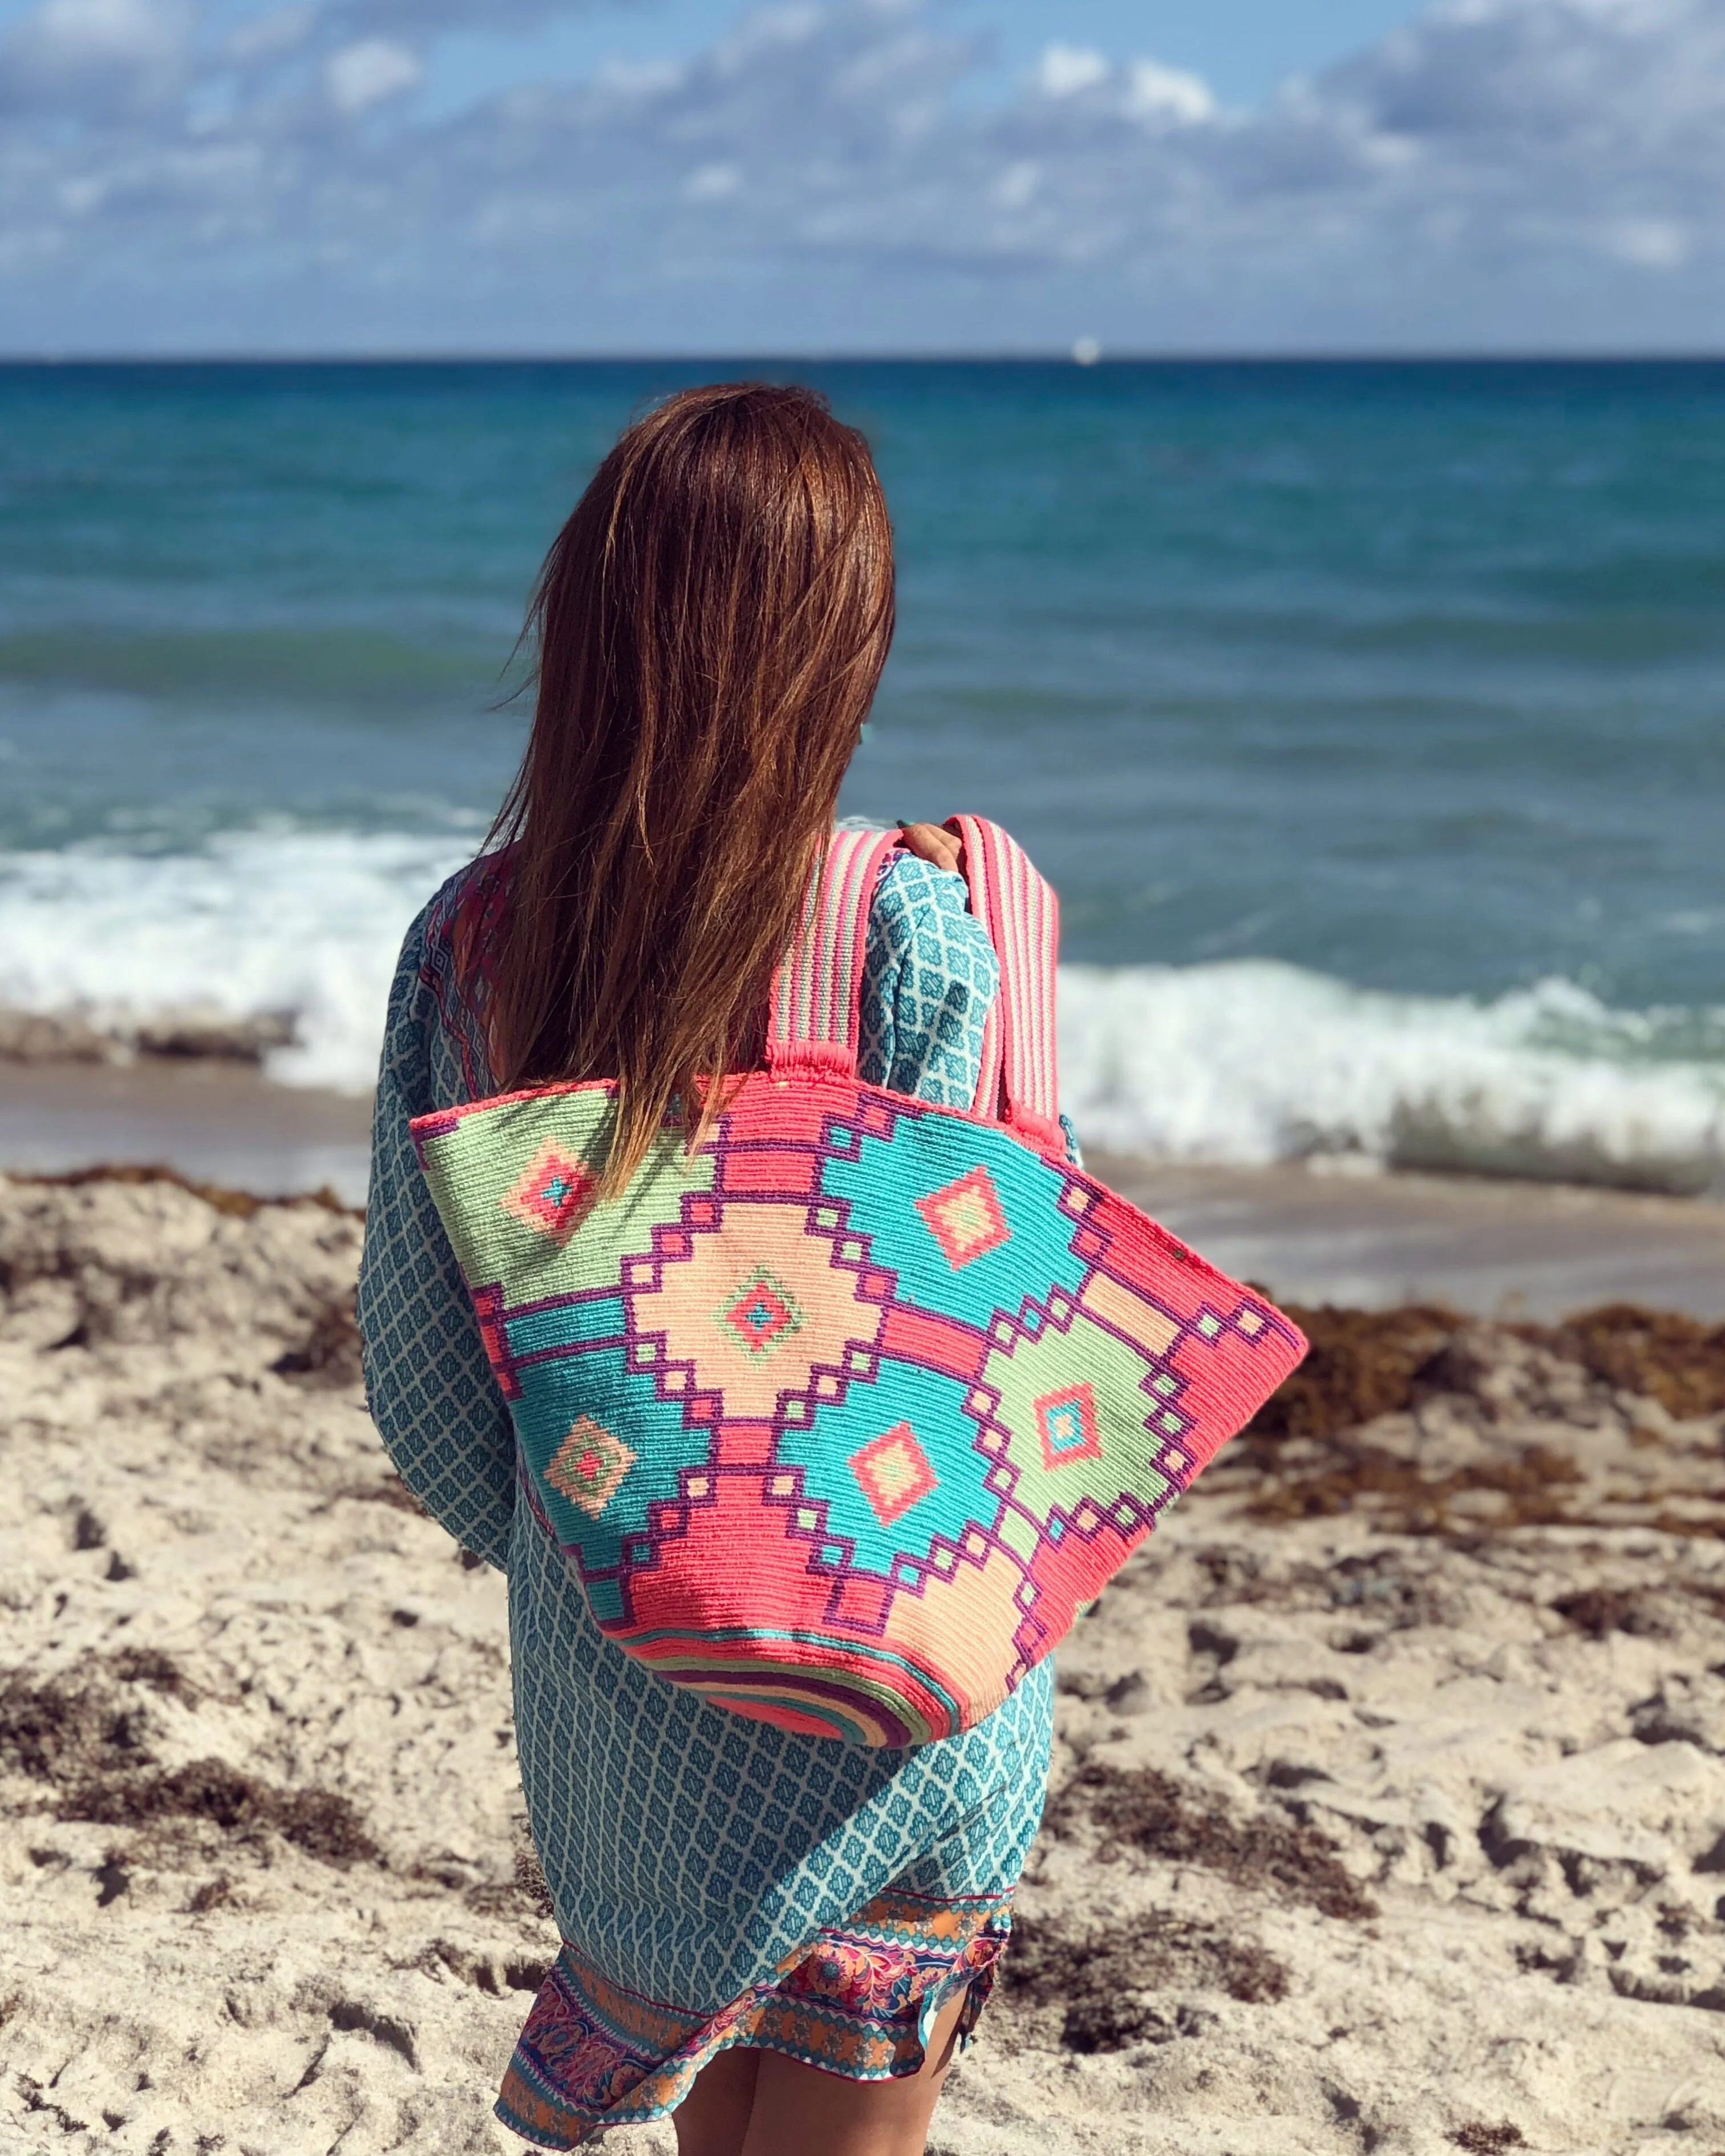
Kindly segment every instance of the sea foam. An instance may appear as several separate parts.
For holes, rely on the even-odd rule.
[[[1556,979],[1489,1001],[1377,993],[1277,962],[1245,960],[1188,967],[1065,968],[1061,982],[1061,1045],[1064,1101],[1088,1143],[1183,1160],[1256,1164],[1297,1159],[1481,1171],[1689,1192],[1725,1186],[1725,1014],[1618,1012],[1573,984]],[[214,839],[199,853],[145,855],[80,849],[0,856],[0,1006],[84,1016],[118,1029],[188,1008],[242,1019],[272,1014],[291,1020],[292,1045],[270,1052],[266,1069],[279,1082],[363,1092],[373,1080],[392,967],[403,932],[428,896],[470,852],[475,834],[251,829]]]
[[[1697,1031],[1692,1014],[1615,1012],[1569,982],[1552,979],[1488,1002],[1372,993],[1277,962],[1244,961],[1184,968],[1065,968],[1061,983],[1061,1070],[1066,1106],[1089,1142],[1178,1159],[1257,1164],[1300,1158],[1490,1173],[1696,1193],[1725,1181],[1725,1057],[1669,1054],[1667,1043]]]
[[[293,1045],[268,1057],[268,1075],[283,1083],[363,1093],[373,1083],[393,967],[404,932],[430,893],[474,851],[454,834],[249,830],[215,837],[200,852],[137,855],[102,848],[0,856],[0,1005],[85,1016],[117,1030],[159,1013],[198,1009],[238,1019],[269,1013],[292,1019]]]

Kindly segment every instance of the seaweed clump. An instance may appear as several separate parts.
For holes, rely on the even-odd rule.
[[[1447,1476],[1424,1474],[1417,1463],[1382,1447],[1337,1437],[1311,1466],[1289,1473],[1268,1461],[1273,1476],[1245,1507],[1249,1517],[1263,1520],[1334,1517],[1369,1505],[1387,1532],[1414,1535],[1443,1534],[1458,1532],[1451,1508],[1461,1497],[1475,1503],[1483,1492],[1502,1500],[1494,1526],[1520,1527],[1563,1524],[1571,1522],[1570,1495],[1585,1478],[1575,1461],[1548,1445],[1529,1445],[1510,1456],[1480,1460]],[[1477,1515],[1469,1514],[1458,1531],[1471,1535],[1481,1526]]]
[[[159,1768],[151,1753],[150,1709],[132,1686],[185,1701],[196,1697],[195,1689],[172,1659],[155,1648],[126,1647],[64,1676],[38,1683],[13,1671],[0,1687],[0,1762],[59,1791],[54,1814],[61,1820],[126,1827],[202,1822],[252,1844],[274,1832],[313,1858],[335,1865],[379,1858],[379,1851],[357,1810],[347,1797],[320,1789],[285,1789],[274,1787],[218,1758],[203,1758],[171,1770]]]
[[[1354,1430],[1383,1415],[1402,1411],[1412,1404],[1421,1374],[1466,1322],[1458,1313],[1442,1305],[1412,1305],[1383,1312],[1288,1306],[1287,1314],[1306,1335],[1311,1346],[1304,1361],[1270,1399],[1248,1428],[1246,1435],[1274,1443],[1291,1439],[1323,1440]]]
[[[301,1345],[279,1356],[270,1366],[272,1371],[306,1389],[335,1389],[362,1382],[362,1342],[352,1299],[326,1304]]]
[[[315,1789],[293,1790],[274,1788],[218,1759],[205,1758],[173,1770],[102,1777],[74,1788],[57,1807],[60,1819],[136,1828],[172,1820],[208,1823],[243,1840],[256,1841],[273,1831],[309,1856],[333,1865],[377,1858],[379,1851],[352,1801],[336,1793]]]
[[[1583,1367],[1594,1378],[1618,1389],[1656,1400],[1677,1419],[1701,1417],[1725,1410],[1725,1324],[1710,1326],[1681,1313],[1652,1310],[1632,1303],[1615,1303],[1574,1316],[1554,1327],[1518,1325],[1512,1328],[1517,1335]]]
[[[140,1685],[163,1696],[187,1701],[195,1693],[177,1664],[159,1650],[130,1646],[104,1660],[93,1659],[76,1672],[37,1683],[14,1670],[0,1686],[0,1761],[37,1780],[60,1783],[132,1769],[148,1759],[149,1713],[146,1703],[115,1688]]]
[[[1656,1610],[1648,1609],[1642,1596],[1633,1590],[1595,1586],[1557,1598],[1549,1606],[1575,1629],[1599,1642],[1615,1631],[1632,1636],[1668,1637],[1670,1628]]]
[[[1381,1415],[1406,1411],[1429,1394],[1454,1389],[1444,1352],[1470,1321],[1442,1304],[1414,1304],[1382,1312],[1288,1306],[1288,1314],[1307,1336],[1311,1352],[1249,1425],[1245,1437],[1273,1445],[1290,1440],[1327,1440],[1358,1429]],[[1579,1367],[1597,1383],[1656,1401],[1680,1419],[1725,1412],[1725,1324],[1711,1325],[1680,1313],[1620,1301],[1579,1313],[1554,1326],[1519,1322],[1502,1327],[1509,1336]]]
[[[1336,1845],[1317,1829],[1269,1813],[1237,1820],[1210,1797],[1151,1767],[1126,1769],[1091,1762],[1081,1769],[1050,1808],[1050,1821],[1057,1835],[1070,1833],[1077,1818],[1088,1817],[1103,1833],[1102,1855],[1113,1856],[1127,1849],[1160,1861],[1196,1865],[1241,1886],[1273,1888],[1283,1901],[1312,1907],[1324,1915],[1353,1922],[1377,1916],[1377,1905],[1341,1861]]]
[[[1418,1304],[1386,1312],[1292,1309],[1312,1343],[1307,1358],[1247,1427],[1214,1484],[1245,1498],[1245,1516],[1271,1522],[1364,1512],[1387,1532],[1474,1540],[1481,1532],[1582,1523],[1624,1524],[1622,1507],[1635,1507],[1635,1523],[1679,1533],[1725,1533],[1725,1522],[1705,1512],[1649,1509],[1681,1498],[1717,1507],[1717,1490],[1661,1488],[1588,1502],[1588,1476],[1570,1445],[1528,1441],[1528,1425],[1566,1424],[1588,1388],[1648,1399],[1683,1419],[1725,1411],[1725,1328],[1626,1303],[1604,1306],[1556,1324],[1476,1325],[1439,1305]],[[1509,1419],[1523,1426],[1447,1472],[1405,1431],[1373,1433],[1365,1426],[1443,1398],[1462,1404],[1467,1419],[1486,1432]],[[1574,1621],[1589,1630],[1595,1620],[1584,1611]]]
[[[1209,1924],[1183,1921],[1162,1912],[1091,1933],[1072,1933],[1055,1923],[1024,1918],[1016,1920],[1002,1967],[1007,1990],[1034,2005],[1063,2004],[1062,2041],[1066,2049],[1086,2054],[1118,2051],[1137,2041],[1162,2041],[1198,2032],[1204,2022],[1184,2004],[1166,2012],[1153,1995],[1175,1986],[1219,1991],[1245,2004],[1271,2004],[1288,1995],[1289,1972],[1266,1948]]]
[[[139,1187],[164,1183],[182,1189],[226,1216],[248,1220],[266,1208],[309,1204],[349,1218],[362,1217],[362,1209],[347,1206],[331,1187],[285,1196],[264,1196],[190,1178],[165,1163],[100,1163],[74,1170],[54,1173],[13,1173],[8,1178],[14,1183],[38,1187],[73,1188],[100,1184]]]

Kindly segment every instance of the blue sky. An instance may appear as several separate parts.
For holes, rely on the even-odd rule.
[[[966,0],[949,11],[952,23],[988,38],[995,49],[988,88],[999,95],[1014,74],[1028,71],[1050,42],[1096,48],[1117,55],[1150,50],[1167,63],[1204,74],[1221,98],[1243,104],[1268,96],[1290,74],[1321,69],[1404,23],[1412,12],[1406,0]],[[732,0],[603,0],[527,35],[504,38],[480,30],[448,40],[432,72],[436,101],[452,106],[466,100],[479,86],[496,89],[536,71],[581,74],[617,56],[638,60],[684,58],[720,38],[741,12]]]
[[[1725,341],[1725,0],[0,0],[0,352],[612,352],[1060,351],[1087,336],[1116,351],[1718,350]]]

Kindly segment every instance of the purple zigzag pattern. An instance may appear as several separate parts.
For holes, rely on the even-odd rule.
[[[1069,1334],[1104,1248],[1092,1229],[1076,1223],[1070,1248],[1090,1262],[1077,1297],[1055,1286],[1043,1299],[1026,1294],[1015,1312],[997,1310],[982,1327],[900,1300],[896,1273],[874,1262],[870,1237],[850,1228],[850,1202],[819,1188],[808,1199],[806,1175],[788,1175],[783,1188],[755,1182],[747,1194],[723,1194],[723,1157],[730,1149],[726,1118],[705,1150],[720,1157],[719,1189],[685,1194],[677,1220],[654,1227],[650,1249],[624,1261],[622,1287],[572,1292],[518,1307],[511,1317],[608,1297],[621,1301],[624,1331],[605,1337],[531,1351],[513,1359],[512,1370],[602,1347],[624,1348],[631,1369],[652,1378],[660,1399],[681,1404],[685,1427],[716,1432],[724,1419],[723,1395],[697,1385],[696,1361],[671,1355],[668,1331],[636,1327],[634,1301],[660,1291],[667,1268],[687,1261],[699,1235],[717,1232],[731,1207],[804,1202],[803,1233],[829,1243],[830,1265],[855,1276],[855,1300],[882,1312],[875,1338],[847,1342],[843,1361],[812,1363],[805,1383],[779,1392],[772,1424],[774,1447],[789,1427],[807,1428],[824,1404],[842,1404],[852,1383],[874,1382],[884,1353],[886,1313],[893,1307],[939,1317],[945,1326],[1007,1356],[1052,1332]],[[721,1476],[772,1476],[783,1486],[762,1490],[768,1505],[816,1516],[813,1527],[787,1519],[786,1534],[809,1546],[809,1573],[831,1579],[827,1614],[835,1617],[847,1580],[860,1575],[886,1587],[878,1625],[845,1620],[860,1636],[885,1634],[898,1594],[922,1595],[930,1573],[950,1580],[961,1565],[983,1566],[997,1551],[1023,1567],[1003,1534],[1007,1515],[1016,1514],[1041,1537],[1094,1538],[1109,1527],[1127,1537],[1153,1525],[1192,1463],[1176,1438],[1189,1426],[1177,1404],[1188,1383],[1175,1367],[1177,1351],[1193,1340],[1206,1347],[1258,1306],[1245,1301],[1231,1312],[1202,1306],[1151,1363],[1139,1387],[1151,1404],[1143,1426],[1160,1443],[1153,1462],[1168,1489],[1152,1502],[1127,1496],[1106,1507],[1086,1495],[1069,1509],[1052,1505],[1043,1517],[1017,1501],[1019,1475],[1005,1455],[1011,1435],[998,1419],[1000,1392],[978,1382],[967,1396],[966,1412],[977,1424],[977,1448],[992,1460],[983,1485],[996,1502],[993,1521],[970,1520],[957,1537],[934,1535],[926,1557],[897,1556],[884,1574],[855,1566],[854,1539],[829,1532],[829,1503],[807,1494],[803,1469],[698,1464],[681,1471],[679,1496],[653,1502],[645,1528],[624,1538],[623,1573],[654,1564],[660,1550],[687,1532],[691,1508],[715,1502]],[[813,1149],[823,1158],[858,1159],[863,1137],[890,1136],[897,1112],[865,1100],[854,1116],[829,1117]],[[1022,1676],[1045,1632],[1034,1614],[1038,1590],[1026,1571],[1015,1595],[1023,1620],[1014,1642]],[[750,1141],[750,1153],[809,1158],[809,1139]],[[1097,1312],[1086,1308],[1084,1316],[1141,1355],[1144,1349]],[[817,1397],[821,1379],[834,1387],[827,1401]]]
[[[661,1292],[666,1266],[687,1261],[696,1235],[718,1232],[728,1207],[745,1208],[752,1203],[783,1204],[769,1192],[726,1199],[704,1193],[685,1194],[679,1221],[655,1226],[650,1251],[624,1260],[624,1337],[630,1369],[652,1378],[661,1399],[682,1404],[685,1426],[714,1426],[723,1415],[722,1395],[698,1387],[695,1359],[672,1355],[668,1330],[636,1326],[632,1299]],[[824,1404],[842,1404],[853,1382],[873,1382],[881,1358],[877,1337],[847,1341],[842,1362],[812,1362],[805,1384],[780,1391],[772,1421],[775,1439],[793,1424],[805,1428]],[[805,1207],[804,1233],[830,1242],[832,1267],[857,1276],[856,1301],[884,1309],[896,1299],[897,1277],[891,1269],[873,1265],[868,1237],[849,1232],[849,1202],[819,1195]],[[820,1379],[828,1378],[836,1389],[825,1401],[817,1396]],[[801,1142],[782,1149],[806,1154],[808,1147]],[[722,1137],[713,1149],[723,1152]]]

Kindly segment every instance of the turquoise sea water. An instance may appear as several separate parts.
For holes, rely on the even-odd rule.
[[[1063,891],[1070,1103],[1095,1132],[1178,1154],[1249,1159],[1328,1151],[1694,1186],[1717,1177],[1725,1148],[1725,366],[953,365],[757,367],[648,365],[0,368],[0,1003],[139,1009],[200,1002],[295,1014],[283,1077],[363,1084],[391,947],[420,896],[481,833],[520,746],[521,710],[502,703],[524,597],[545,546],[602,450],[643,401],[682,382],[747,371],[814,380],[874,442],[899,532],[901,631],[846,807],[886,818],[975,808],[1011,824]]]

